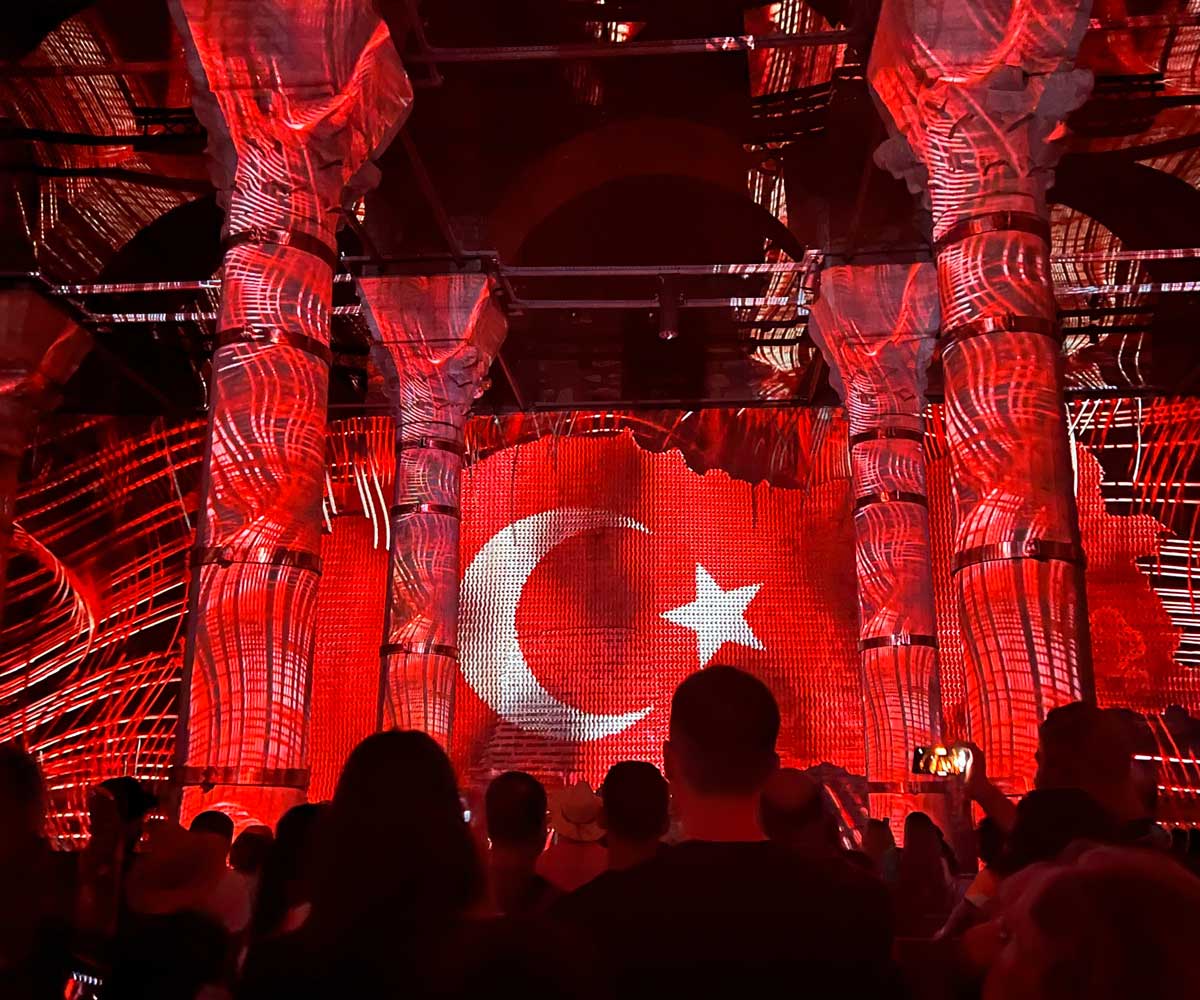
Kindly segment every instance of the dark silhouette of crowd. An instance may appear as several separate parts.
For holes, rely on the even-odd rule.
[[[961,790],[986,815],[975,830],[978,857],[961,858],[930,813],[915,810],[904,819],[901,843],[887,820],[875,818],[855,830],[829,787],[811,773],[778,766],[779,709],[766,685],[740,670],[715,665],[684,680],[672,700],[663,771],[644,761],[614,764],[596,791],[582,781],[551,790],[523,771],[500,774],[486,788],[484,815],[468,818],[452,764],[434,740],[419,732],[394,730],[369,736],[349,755],[330,803],[296,806],[270,828],[235,829],[233,818],[214,810],[196,814],[187,829],[159,817],[155,797],[133,778],[110,779],[93,789],[89,841],[79,852],[56,851],[45,836],[47,794],[37,761],[18,747],[0,745],[0,997],[177,1000],[512,996],[604,998],[766,996],[782,990],[804,997],[912,997],[916,1000],[1115,1000],[1136,997],[1182,998],[1200,991],[1200,882],[1156,820],[1120,714],[1079,703],[1050,711],[1040,731],[1035,789],[1015,803],[988,779],[985,756],[976,746]]]

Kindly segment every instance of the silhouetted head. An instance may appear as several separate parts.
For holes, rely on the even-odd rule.
[[[1200,980],[1200,881],[1166,856],[1153,851],[1104,847],[1089,849],[1067,865],[1037,865],[1005,881],[997,900],[997,919],[969,933],[989,969],[982,996],[987,1000],[1124,1000],[1131,997],[1180,997]]]
[[[697,796],[750,797],[756,795],[778,764],[775,746],[780,727],[780,714],[774,696],[762,681],[740,670],[725,666],[711,666],[688,677],[676,690],[672,700],[668,742],[663,746],[668,779]]]
[[[1024,796],[1017,806],[1013,826],[1008,835],[1005,851],[997,863],[998,870],[1008,875],[1035,863],[1054,860],[1073,842],[1112,843],[1118,836],[1117,824],[1105,809],[1088,793],[1077,788],[1036,789]]]
[[[273,840],[273,834],[269,827],[259,825],[247,827],[234,841],[229,850],[229,863],[231,868],[245,875],[256,875],[261,869]]]
[[[24,844],[41,836],[44,828],[46,805],[46,790],[42,773],[34,757],[13,742],[0,745],[0,816],[5,817],[0,824],[0,854],[5,854],[8,850]]]
[[[278,931],[289,909],[311,901],[318,827],[323,813],[328,813],[328,804],[307,803],[293,807],[278,822],[273,842],[269,846],[260,874],[252,922],[252,935],[256,940]]]
[[[641,761],[623,761],[610,768],[600,789],[600,795],[603,801],[603,823],[610,836],[634,842],[657,841],[666,833],[669,826],[669,787],[661,772],[652,763]]]
[[[1006,842],[1005,833],[995,821],[989,817],[984,817],[976,827],[976,846],[979,858],[984,864],[989,866],[995,864],[1001,856],[1004,850]]]
[[[780,768],[766,781],[760,799],[759,812],[763,830],[770,839],[790,846],[811,849],[837,850],[841,847],[837,823],[830,807],[822,784],[796,768]]]
[[[544,788],[538,780],[525,772],[509,771],[495,778],[488,787],[485,798],[485,807],[487,834],[494,847],[518,849],[538,854],[544,847],[547,831],[547,796]]]
[[[1115,789],[1129,788],[1132,783],[1131,766],[1133,750],[1126,728],[1119,715],[1084,702],[1077,702],[1056,708],[1048,713],[1040,728],[1035,787],[1040,790],[1068,788],[1081,789],[1103,803]]]
[[[905,820],[902,862],[918,860],[925,864],[940,865],[942,858],[942,848],[943,840],[941,831],[925,812],[915,811],[907,815]]]
[[[311,920],[316,933],[346,942],[371,922],[378,933],[394,925],[406,925],[421,919],[437,920],[458,916],[478,898],[482,884],[481,870],[462,812],[453,769],[445,753],[429,735],[415,731],[390,730],[369,736],[354,749],[343,768],[321,837]]]
[[[141,838],[146,818],[157,804],[157,797],[138,780],[129,775],[103,780],[96,789],[90,806],[93,838],[99,837],[106,842],[113,837],[119,838],[124,844],[126,863],[131,861],[134,848]],[[116,829],[110,829],[115,823]]]
[[[888,850],[895,848],[896,842],[888,820],[875,818],[870,818],[867,822],[863,835],[862,844],[862,849],[865,854],[877,863]]]
[[[102,781],[99,786],[108,792],[114,799],[122,822],[128,824],[140,824],[157,804],[157,796],[148,790],[143,783],[131,776],[120,776]]]
[[[232,818],[218,810],[207,810],[195,815],[189,827],[190,832],[204,833],[220,837],[224,841],[227,851],[232,843],[235,827]]]

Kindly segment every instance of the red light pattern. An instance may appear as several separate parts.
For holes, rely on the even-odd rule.
[[[86,787],[114,774],[132,774],[153,782],[166,777],[174,757],[186,583],[185,561],[195,524],[195,485],[201,457],[202,424],[60,419],[43,428],[30,453],[32,467],[17,504],[17,529],[7,589],[8,615],[0,647],[0,741],[20,739],[40,756],[52,794],[53,833],[65,841],[80,835],[85,827]]]
[[[394,413],[397,476],[390,525],[391,568],[385,631],[381,653],[385,690],[381,700],[380,724],[420,729],[446,743],[453,723],[458,650],[458,623],[460,483],[467,415],[507,329],[503,315],[491,300],[486,277],[479,275],[460,276],[364,278],[358,283],[364,310],[373,331],[381,370],[387,372]]]
[[[911,748],[940,737],[941,723],[924,445],[925,374],[934,349],[938,320],[936,274],[930,264],[828,267],[821,273],[820,293],[812,307],[808,329],[830,363],[831,380],[844,400],[849,422],[861,652],[868,749],[868,772],[875,791],[870,801],[873,814],[890,817],[898,831],[913,800],[903,792],[910,783]]]
[[[955,502],[954,585],[968,672],[967,704],[969,727],[989,752],[989,771],[1015,789],[1029,783],[1039,723],[1049,709],[1091,693],[1091,663],[1082,558],[1063,395],[1063,371],[1049,263],[1049,221],[1044,197],[1058,152],[1051,140],[1061,132],[1066,115],[1085,100],[1092,76],[1071,64],[1087,23],[1085,7],[1068,0],[951,4],[932,20],[908,0],[885,0],[867,74],[894,134],[881,148],[876,158],[927,198],[938,273],[948,442]]]
[[[464,477],[462,647],[464,679],[503,675],[503,685],[460,679],[454,748],[463,770],[476,777],[511,767],[527,767],[556,782],[579,774],[596,783],[609,763],[626,756],[659,761],[672,690],[682,679],[712,659],[741,665],[766,678],[780,699],[784,720],[780,751],[786,761],[808,765],[828,758],[859,774],[864,764],[861,687],[856,640],[849,483],[833,481],[803,492],[752,486],[715,471],[699,477],[674,453],[649,455],[622,434],[589,439],[549,438],[499,452],[469,468]],[[699,566],[725,595],[741,588],[758,587],[742,612],[736,602],[708,604],[709,644],[732,635],[740,638],[700,652],[697,632],[662,616],[697,601]],[[503,538],[503,530],[540,515],[556,526],[557,545],[539,545],[533,527]],[[470,578],[490,546],[500,546],[499,557],[474,589]],[[748,646],[743,621],[764,649]]]
[[[196,88],[193,103],[210,136],[210,165],[226,213],[222,292],[214,357],[207,471],[191,605],[186,742],[181,754],[189,787],[183,813],[233,802],[267,823],[302,796],[307,783],[307,724],[317,605],[333,265],[336,258],[336,233],[349,187],[371,176],[368,160],[382,150],[407,112],[413,93],[382,19],[364,0],[278,0],[172,0],[172,12],[184,40]]]
[[[707,411],[692,413],[603,413],[473,420],[468,427],[469,462],[464,485],[464,569],[491,535],[524,516],[563,506],[604,507],[641,520],[653,533],[606,528],[568,538],[546,555],[525,585],[516,620],[526,658],[547,693],[595,713],[624,713],[653,703],[655,710],[623,732],[595,742],[560,744],[500,720],[461,679],[453,751],[464,776],[479,780],[498,767],[525,766],[553,780],[579,773],[595,778],[618,755],[656,755],[671,683],[698,665],[696,634],[660,616],[695,599],[695,564],[700,561],[724,590],[761,582],[745,617],[766,651],[729,643],[717,655],[769,673],[788,714],[782,752],[798,764],[827,757],[856,775],[866,772],[865,728],[859,680],[846,424],[828,411]],[[187,550],[192,542],[203,425],[62,420],[63,432],[44,431],[18,505],[16,553],[8,591],[11,613],[0,650],[0,739],[23,738],[42,758],[55,792],[56,833],[65,838],[80,833],[85,786],[113,774],[164,775],[173,759]],[[1200,401],[1114,402],[1072,408],[1080,438],[1100,454],[1137,432],[1141,459],[1125,448],[1133,490],[1101,482],[1098,462],[1078,449],[1080,496],[1099,701],[1157,714],[1171,703],[1200,706],[1200,672],[1173,655],[1186,619],[1166,608],[1135,560],[1153,555],[1171,506],[1183,511],[1178,543],[1186,554],[1191,513],[1178,474],[1200,441]],[[327,795],[348,746],[375,723],[386,562],[383,514],[372,497],[391,494],[391,420],[377,417],[332,427],[324,469],[332,532],[322,540],[325,569],[317,607],[318,652],[311,701],[312,796]],[[968,686],[949,575],[952,505],[942,408],[930,407],[926,441],[946,735],[974,735],[967,710]],[[1164,786],[1199,786],[1187,764],[1164,763]],[[1140,509],[1136,517],[1114,516],[1104,505],[1132,496]],[[1160,756],[1183,757],[1163,730]],[[1190,582],[1194,558],[1184,556],[1180,572]],[[595,671],[607,661],[618,665],[609,676]],[[786,657],[767,664],[780,644]],[[721,558],[709,560],[706,539]]]
[[[343,762],[356,744],[378,728],[380,680],[379,649],[387,590],[388,553],[370,520],[349,511],[333,521],[333,530],[322,538],[323,571],[318,592],[313,677],[309,707],[311,719],[309,738],[310,780],[307,797],[314,802],[331,798]]]

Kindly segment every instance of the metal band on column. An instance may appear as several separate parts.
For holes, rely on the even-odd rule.
[[[392,505],[389,509],[390,516],[393,520],[417,513],[438,514],[457,519],[461,518],[459,508],[448,505],[428,502],[414,502]]]
[[[465,455],[466,449],[462,442],[449,439],[423,436],[412,440],[398,439],[397,446],[401,451],[412,450],[438,450],[457,455]]]
[[[862,495],[855,500],[854,509],[857,512],[875,504],[898,503],[916,504],[928,508],[928,499],[924,494],[906,491],[892,490]]]
[[[982,317],[944,330],[940,339],[945,352],[957,344],[977,337],[1011,332],[1040,335],[1060,342],[1057,323],[1042,316],[1011,314],[1002,314]]]
[[[330,347],[315,338],[274,327],[261,327],[244,326],[221,329],[216,336],[217,349],[234,344],[279,345],[297,349],[316,357],[328,366],[332,363],[332,351]]]
[[[193,561],[197,565],[214,564],[224,566],[239,564],[255,564],[294,567],[320,575],[322,568],[322,562],[320,556],[310,552],[282,547],[238,548],[228,545],[196,548]]]
[[[989,562],[1026,559],[1040,561],[1056,561],[1068,563],[1083,568],[1086,562],[1082,547],[1076,543],[1045,539],[1031,538],[978,546],[964,550],[956,555],[951,572],[956,573],[972,565]]]
[[[893,635],[868,637],[860,640],[858,647],[860,651],[879,648],[920,646],[938,649],[938,641],[936,636],[919,634],[902,633]]]
[[[1011,211],[998,211],[978,214],[959,220],[934,242],[934,255],[939,255],[952,245],[975,237],[997,232],[1021,232],[1035,236],[1048,245],[1051,240],[1051,230],[1048,222],[1040,216],[1025,212]]]
[[[380,652],[382,656],[403,655],[436,655],[456,660],[459,658],[459,650],[455,646],[431,642],[423,642],[419,643],[388,643],[380,646]]]
[[[306,253],[321,260],[332,268],[337,267],[339,257],[336,248],[331,247],[322,240],[307,233],[275,228],[255,228],[232,233],[223,240],[221,245],[222,255],[237,247],[247,245],[275,245],[287,247]]]
[[[924,442],[925,432],[915,428],[886,425],[849,435],[850,448],[866,443],[881,440],[908,440],[916,442]]]
[[[306,768],[277,768],[216,766],[212,767],[182,766],[175,770],[181,784],[205,786],[225,785],[255,787],[277,787],[306,790],[311,772]]]

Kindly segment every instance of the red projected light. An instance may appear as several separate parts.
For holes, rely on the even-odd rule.
[[[580,775],[596,782],[611,763],[628,757],[659,761],[674,686],[705,663],[730,662],[760,675],[778,695],[783,713],[780,754],[791,765],[827,761],[868,778],[865,743],[882,738],[864,718],[845,425],[818,412],[580,414],[542,435],[524,418],[473,420],[467,436],[474,456],[463,482],[461,662],[452,750],[464,782],[478,783],[497,770],[520,767],[556,783]],[[18,539],[0,667],[0,739],[23,739],[40,758],[53,788],[54,833],[64,840],[82,833],[86,786],[121,773],[155,780],[169,773],[175,740],[187,550],[194,536],[195,485],[203,427],[107,422],[80,425],[42,442],[39,464],[18,501]],[[377,725],[387,557],[384,522],[373,497],[391,495],[391,422],[380,417],[368,426],[334,429],[326,461],[329,520],[318,605],[316,664],[308,701],[312,799],[329,795],[349,748]],[[1187,536],[1163,542],[1164,525],[1146,504],[1130,515],[1110,513],[1101,492],[1101,467],[1088,449],[1077,449],[1078,489],[1099,702],[1153,714],[1173,703],[1194,707],[1200,698],[1200,673],[1178,647],[1190,602],[1156,591],[1136,560],[1163,560],[1163,587],[1185,588],[1193,570]],[[927,446],[944,711],[949,739],[973,738],[968,705],[1001,708],[966,670],[949,576],[953,510],[939,408],[933,407]],[[1165,442],[1148,450],[1133,477],[1149,496],[1177,478],[1174,439],[1191,449],[1192,419],[1166,404],[1145,412],[1142,436]],[[1099,422],[1119,445],[1122,420],[1143,414],[1116,402]],[[1006,716],[1011,731],[1037,728],[1032,705]],[[1082,439],[1102,453],[1106,440],[1090,430]],[[1185,757],[1164,738],[1159,756]],[[1191,772],[1161,783],[1190,788]],[[780,486],[742,481],[767,476]],[[249,815],[250,795],[235,804]]]
[[[497,453],[470,468],[464,478],[461,660],[454,744],[463,771],[482,779],[489,772],[518,766],[557,780],[580,774],[596,783],[610,764],[623,758],[660,759],[673,690],[687,675],[715,661],[737,665],[761,676],[778,695],[783,717],[781,753],[787,763],[804,765],[830,759],[859,774],[863,769],[862,706],[855,624],[856,609],[848,483],[839,480],[806,492],[750,486],[719,472],[696,475],[677,453],[648,454],[623,434],[606,438],[548,439]]]

